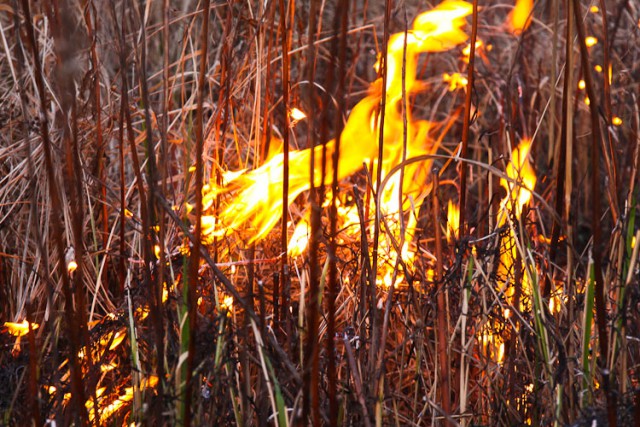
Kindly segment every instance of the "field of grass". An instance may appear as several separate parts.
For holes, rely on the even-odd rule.
[[[638,173],[640,158],[640,4],[634,0],[507,0],[426,2],[417,0],[247,1],[9,0],[0,6],[0,425],[79,425],[584,426],[640,426],[640,295]]]

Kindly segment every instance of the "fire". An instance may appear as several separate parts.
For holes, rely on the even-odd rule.
[[[452,92],[458,89],[466,89],[468,83],[468,79],[459,73],[451,73],[453,74],[443,73],[443,80],[445,83],[449,83],[449,91]]]
[[[514,291],[512,284],[514,279],[512,271],[514,267],[518,252],[518,244],[514,232],[514,226],[508,224],[509,216],[513,215],[517,220],[521,217],[525,205],[529,203],[532,197],[532,190],[535,186],[537,178],[528,158],[531,147],[531,139],[523,139],[519,145],[513,150],[510,161],[506,168],[506,174],[509,179],[501,178],[500,183],[507,191],[507,196],[502,200],[498,217],[498,227],[508,226],[507,233],[502,239],[501,243],[499,276],[505,280],[501,285],[501,290],[505,291],[507,297],[512,298]],[[522,291],[524,295],[530,295],[531,291],[530,280],[526,271],[522,278]],[[521,309],[525,308],[521,301]]]
[[[598,43],[598,39],[597,38],[592,36],[589,36],[585,38],[585,43],[587,47],[591,47],[597,44]]]
[[[518,146],[513,150],[510,161],[506,168],[506,174],[509,179],[501,178],[500,183],[507,191],[507,195],[501,204],[499,220],[499,225],[503,225],[506,221],[507,217],[512,211],[518,219],[521,216],[523,208],[531,199],[532,195],[531,191],[535,186],[537,178],[533,169],[528,159],[531,147],[531,139],[523,139]]]
[[[289,111],[289,115],[291,120],[290,126],[294,126],[300,121],[306,118],[307,116],[306,114],[299,109],[295,107]]]
[[[93,400],[89,399],[86,403],[86,406],[89,411],[89,417],[91,421],[99,419],[101,425],[108,422],[111,416],[117,412],[133,399],[134,393],[134,387],[126,387],[123,393],[119,395],[114,399],[103,397],[105,388],[100,388],[95,391],[98,399],[98,416],[96,416],[96,409]],[[158,378],[152,375],[147,378],[149,379],[143,379],[140,385],[140,389],[144,390],[148,388],[154,388],[158,382]]]
[[[448,205],[447,220],[446,237],[448,242],[452,242],[457,236],[457,232],[460,219],[460,211],[458,206],[453,203],[453,201],[449,200]]]
[[[233,296],[229,295],[225,295],[220,303],[220,306],[222,310],[228,312],[229,315],[233,307]]]
[[[5,322],[4,327],[8,333],[12,335],[17,337],[21,337],[27,334],[29,330],[29,323],[26,319],[21,322],[16,323],[12,322]],[[31,328],[35,330],[40,326],[36,323],[31,323]]]
[[[515,35],[519,35],[528,28],[531,22],[531,14],[533,7],[533,0],[516,0],[515,7],[509,15],[508,20],[510,31]]]
[[[384,151],[382,159],[377,159],[381,120],[378,109],[382,94],[382,77],[371,85],[368,95],[351,110],[341,136],[337,177],[341,180],[357,172],[366,163],[375,168],[380,162],[387,183],[378,196],[381,213],[385,216],[403,214],[428,194],[429,167],[424,163],[413,163],[405,167],[403,184],[401,189],[399,173],[387,178],[387,174],[403,160],[403,133],[407,134],[407,158],[434,153],[438,145],[427,136],[432,126],[428,121],[414,119],[408,107],[405,130],[402,112],[403,88],[407,98],[424,89],[424,83],[417,79],[418,55],[430,52],[443,52],[467,41],[468,37],[464,31],[465,19],[472,11],[471,3],[455,0],[447,0],[434,9],[421,14],[416,18],[410,31],[395,34],[390,37],[386,59],[387,86],[386,90],[387,104],[383,139]],[[244,231],[249,232],[249,242],[254,242],[264,238],[278,222],[282,206],[284,155],[277,152],[263,165],[253,170],[233,173],[223,186],[210,185],[204,193],[205,211],[202,221],[205,243],[231,232]],[[315,160],[314,184],[319,187],[323,146],[292,151],[289,154],[289,204],[310,187],[310,161],[313,152]],[[308,241],[308,219],[302,219],[294,229],[289,253],[296,255],[304,251]],[[208,209],[213,203],[206,203],[221,195],[229,195],[232,202],[222,207],[216,218]],[[344,207],[341,215],[346,226],[359,223],[356,209]],[[337,148],[335,139],[326,143],[326,156],[330,159]],[[408,237],[417,220],[410,214],[405,226]],[[399,227],[389,220],[392,235],[398,241]],[[325,176],[333,176],[333,163],[328,161]],[[392,244],[381,243],[381,252],[391,252]],[[408,255],[406,242],[398,256]],[[294,109],[289,113],[294,120],[300,116]]]

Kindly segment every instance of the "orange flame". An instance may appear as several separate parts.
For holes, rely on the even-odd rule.
[[[134,391],[134,387],[126,387],[123,394],[117,395],[115,399],[104,397],[103,396],[105,388],[103,387],[96,390],[96,394],[98,399],[98,411],[99,417],[96,417],[96,410],[93,399],[89,399],[86,403],[86,406],[89,411],[89,418],[92,420],[99,419],[101,424],[104,424],[109,421],[110,417],[120,410],[129,402],[133,399]],[[158,381],[157,377],[152,375],[147,379],[143,379],[140,386],[142,390],[155,387]],[[111,400],[109,403],[105,403],[109,400]]]
[[[508,18],[509,28],[512,34],[519,35],[527,29],[531,22],[531,14],[533,7],[533,0],[516,0],[515,6]]]

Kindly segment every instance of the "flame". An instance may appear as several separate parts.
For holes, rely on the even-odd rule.
[[[506,197],[502,200],[498,217],[498,227],[506,225],[510,214],[513,214],[517,220],[521,217],[524,206],[528,204],[532,197],[531,191],[535,186],[537,178],[528,158],[531,147],[531,140],[526,138],[512,151],[511,160],[506,168],[506,174],[509,179],[501,178],[500,183],[507,191]],[[504,291],[510,301],[514,294],[514,287],[510,286],[513,282],[512,272],[518,253],[517,243],[513,227],[509,226],[507,233],[501,240],[500,263],[498,270],[499,276],[503,279],[500,290]],[[531,284],[528,274],[523,274],[521,286],[523,296],[531,294]],[[521,300],[520,309],[526,309]]]
[[[447,222],[446,235],[447,241],[451,243],[457,236],[458,227],[460,219],[460,214],[459,207],[450,200],[449,200],[448,204],[447,213]]]
[[[533,7],[533,0],[516,0],[515,6],[508,18],[509,29],[512,34],[519,35],[527,29],[531,22],[531,14]]]
[[[307,118],[307,116],[304,112],[299,109],[295,107],[292,107],[289,112],[289,116],[291,120],[290,125],[290,127],[294,127],[298,122],[306,118]]]
[[[443,80],[445,83],[449,83],[449,91],[452,92],[458,89],[466,89],[468,83],[468,79],[460,74],[456,72],[451,74],[445,73],[443,75]]]
[[[107,423],[112,415],[113,415],[125,406],[129,402],[133,399],[134,391],[134,387],[126,387],[123,393],[119,395],[109,403],[104,402],[112,398],[102,397],[106,388],[103,387],[96,390],[96,394],[98,399],[98,413],[100,415],[96,418],[96,410],[93,399],[89,399],[86,403],[86,406],[89,411],[89,416],[90,420],[95,420],[98,418],[101,424]],[[141,381],[140,388],[142,390],[155,387],[158,381],[156,376],[151,375],[148,378]]]
[[[597,38],[592,36],[589,36],[585,38],[585,43],[587,47],[591,47],[597,44],[598,43],[598,39]]]
[[[75,260],[72,260],[67,263],[67,270],[69,274],[72,274],[78,267],[78,265]]]
[[[233,306],[233,296],[229,295],[225,295],[220,303],[220,308],[224,311],[230,312],[232,310]]]
[[[429,52],[442,52],[467,41],[468,37],[463,30],[465,19],[472,11],[472,4],[457,0],[448,0],[417,17],[408,33],[398,33],[390,36],[386,60],[387,88],[383,159],[377,159],[380,122],[378,109],[381,99],[382,77],[372,84],[368,95],[355,106],[349,115],[341,136],[337,176],[340,181],[361,169],[364,162],[371,162],[374,167],[381,161],[384,176],[403,159],[402,136],[405,131],[401,105],[403,94],[403,62],[405,66],[404,88],[407,98],[424,88],[424,83],[417,79],[418,55]],[[221,186],[211,185],[203,191],[205,214],[202,218],[203,240],[207,243],[228,233],[243,231],[249,232],[249,243],[263,239],[278,222],[282,207],[284,155],[280,152],[273,154],[265,164],[251,171],[241,171],[226,175],[225,184]],[[428,167],[417,163],[404,167],[404,186],[400,188],[399,173],[389,179],[379,201],[386,215],[399,213],[409,208],[428,193]],[[290,151],[289,156],[289,204],[310,187],[310,161],[313,153],[315,161],[314,185],[319,186],[321,182],[322,145],[310,149]],[[424,120],[414,120],[408,110],[407,115],[407,158],[435,152],[437,145],[427,136],[432,124]],[[305,238],[305,224],[293,230],[297,241],[292,246],[292,254],[301,253],[306,246]],[[233,201],[222,207],[216,218],[207,209],[212,206],[212,201],[221,195],[232,196]],[[335,139],[326,143],[326,158],[331,158],[337,148]],[[333,176],[333,163],[327,161],[325,177]],[[410,231],[416,220],[409,217],[406,229]]]
[[[531,139],[523,139],[519,145],[513,150],[511,160],[506,168],[506,174],[509,179],[501,178],[500,183],[507,191],[507,195],[501,204],[499,224],[502,225],[506,222],[506,216],[513,211],[518,219],[521,215],[523,207],[531,200],[532,196],[531,190],[535,187],[537,178],[528,158],[531,147]]]
[[[29,323],[26,319],[21,322],[16,323],[12,322],[5,322],[4,327],[9,334],[17,337],[21,337],[25,335],[29,332]],[[31,328],[34,330],[40,326],[36,323],[31,323]]]

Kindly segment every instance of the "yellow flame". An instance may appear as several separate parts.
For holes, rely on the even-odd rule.
[[[507,190],[507,195],[501,204],[501,219],[500,223],[504,224],[506,217],[505,215],[513,211],[518,219],[522,213],[522,209],[531,199],[532,195],[531,191],[535,186],[537,179],[533,168],[528,160],[528,156],[531,148],[531,139],[523,139],[519,145],[512,152],[511,160],[506,168],[506,174],[512,182],[502,177],[499,184]]]
[[[449,200],[448,204],[447,213],[447,220],[446,237],[448,242],[452,242],[457,236],[457,232],[459,224],[460,218],[460,214],[459,207],[450,200]]]
[[[517,218],[521,217],[524,206],[529,203],[532,197],[532,191],[535,186],[537,178],[528,158],[531,147],[531,139],[523,139],[519,145],[513,150],[510,161],[506,168],[506,174],[509,179],[501,178],[500,184],[507,190],[507,194],[501,203],[498,219],[498,226],[504,226],[507,222],[509,217],[512,213]],[[511,302],[515,291],[512,285],[514,281],[513,270],[518,253],[517,243],[513,228],[509,226],[507,233],[501,240],[500,254],[500,261],[498,269],[498,274],[501,279],[500,288]],[[520,284],[523,295],[531,295],[531,282],[529,276],[525,271]],[[527,307],[523,304],[521,299],[519,308],[523,310]]]
[[[290,256],[298,256],[302,254],[306,251],[309,241],[310,228],[308,215],[307,215],[299,221],[296,225],[293,232],[288,244],[288,251]]]
[[[615,115],[612,119],[612,124],[615,126],[621,126],[623,123],[622,119],[620,117],[616,116]]]
[[[69,274],[72,274],[78,267],[78,265],[75,260],[70,260],[67,264],[67,270]]]
[[[111,342],[110,346],[109,346],[108,350],[113,350],[117,348],[122,342],[126,336],[124,328],[115,332],[110,332],[105,334],[100,338],[99,343],[102,348],[105,348]]]
[[[289,112],[289,116],[291,120],[290,125],[291,127],[295,126],[298,122],[306,118],[307,116],[305,113],[296,107],[292,107]]]
[[[533,0],[516,0],[515,6],[508,18],[509,28],[513,35],[519,35],[529,27],[531,20],[531,14],[533,7]]]
[[[29,323],[26,319],[21,322],[16,323],[14,322],[5,322],[4,325],[8,333],[14,336],[19,337],[23,336],[27,334],[29,330]],[[31,323],[31,328],[35,330],[40,326],[36,323]]]
[[[597,38],[592,36],[589,36],[585,38],[585,43],[587,47],[591,47],[597,44],[598,43],[598,39]]]
[[[220,308],[224,311],[230,312],[232,310],[234,299],[233,301],[233,296],[229,295],[225,295],[220,303]]]
[[[460,74],[456,72],[451,74],[445,73],[443,75],[443,81],[449,84],[449,91],[452,92],[458,89],[466,89],[468,83],[468,79]]]
[[[472,6],[465,1],[449,0],[416,17],[411,31],[405,36],[404,32],[395,34],[390,37],[386,62],[387,84],[387,106],[385,120],[383,170],[384,175],[401,162],[404,127],[400,104],[403,94],[403,62],[405,65],[405,91],[408,97],[422,89],[425,84],[416,78],[418,55],[428,52],[442,52],[467,41],[468,37],[462,28],[466,22],[464,18],[472,12]],[[276,153],[262,166],[250,171],[243,171],[230,176],[223,186],[212,185],[203,194],[205,200],[212,200],[221,195],[229,195],[232,201],[222,208],[215,220],[208,211],[203,218],[203,237],[206,243],[232,232],[243,231],[248,233],[249,242],[260,240],[278,223],[283,201],[283,153]],[[380,161],[377,157],[380,118],[378,112],[381,95],[382,78],[372,84],[369,94],[353,108],[346,122],[341,138],[337,176],[341,180],[361,169],[364,159],[373,159],[374,166]],[[397,213],[424,197],[429,190],[424,184],[428,179],[429,168],[424,163],[408,165],[404,171],[404,187],[399,187],[399,173],[388,181],[380,200],[387,214]],[[322,156],[322,145],[311,149],[291,151],[289,155],[289,204],[310,186],[310,161],[313,154],[315,160],[313,181],[316,186],[321,184]],[[407,111],[407,158],[435,152],[437,146],[427,137],[431,124],[423,120],[414,120]],[[332,140],[326,143],[326,158],[331,158],[336,149],[336,141]],[[333,176],[333,165],[330,160],[326,165],[325,177]],[[302,242],[291,249],[300,253],[305,246]],[[295,236],[305,235],[303,229],[294,231]],[[406,47],[406,64],[403,59]]]

